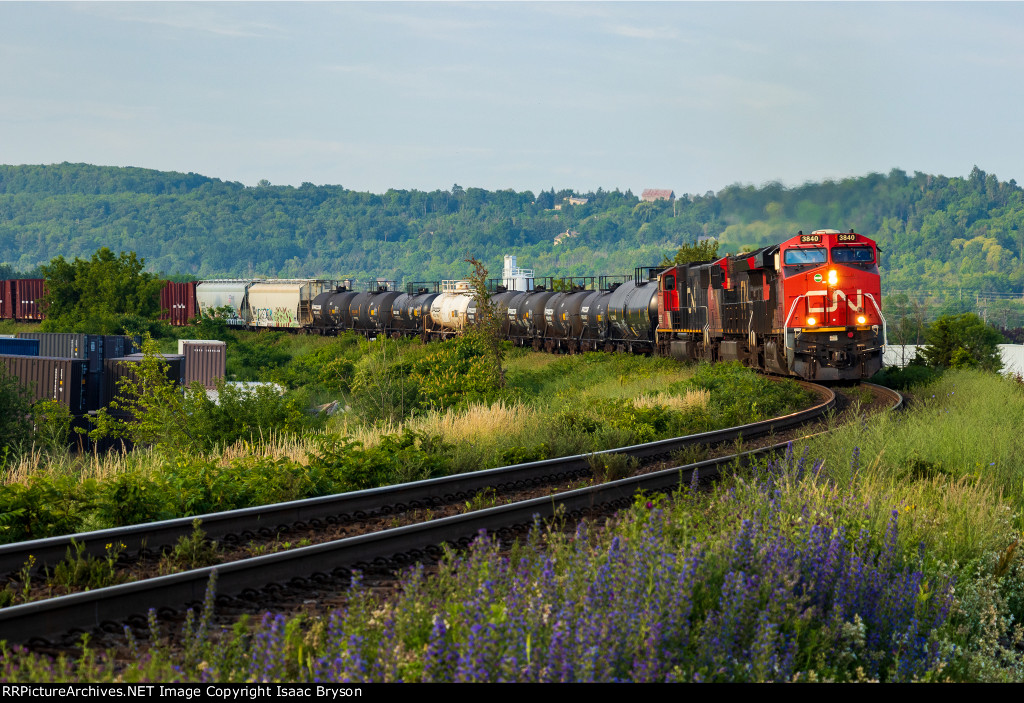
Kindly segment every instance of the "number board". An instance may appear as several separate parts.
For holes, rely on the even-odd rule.
[[[808,235],[801,235],[799,240],[801,244],[812,243],[821,243],[822,240],[821,235],[812,234]]]
[[[857,235],[853,233],[846,233],[842,234],[837,234],[837,242],[853,242],[857,240]]]

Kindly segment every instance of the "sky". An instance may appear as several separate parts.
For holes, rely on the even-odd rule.
[[[1024,180],[1024,3],[654,2],[285,2],[0,2],[0,164],[86,163],[188,172],[254,185],[263,178],[276,185],[332,184],[363,191],[465,187],[524,190],[673,188],[677,194],[713,192],[733,183],[799,185],[893,169],[964,177],[975,165],[1003,180]]]

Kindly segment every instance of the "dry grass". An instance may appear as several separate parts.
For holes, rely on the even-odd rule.
[[[29,451],[21,455],[8,468],[3,477],[3,484],[26,483],[30,476],[37,474],[53,476],[76,476],[83,481],[90,479],[105,480],[133,468],[148,466],[158,463],[163,459],[151,448],[141,449],[126,453],[112,451],[105,454],[91,454],[73,455],[66,453],[54,453],[34,447]]]
[[[309,456],[315,452],[317,440],[324,433],[316,432],[311,432],[301,436],[272,434],[257,441],[250,441],[242,440],[224,448],[217,457],[218,464],[225,466],[229,465],[233,460],[246,457],[277,459],[287,458],[302,464],[308,463]]]
[[[690,390],[683,396],[661,395],[643,395],[633,399],[632,404],[637,408],[651,408],[659,406],[681,412],[686,412],[696,408],[704,407],[710,402],[710,392],[703,389]]]
[[[447,442],[480,442],[511,431],[519,432],[540,425],[542,418],[536,410],[521,402],[507,404],[501,401],[491,404],[474,404],[463,410],[431,411],[400,423],[385,422],[371,427],[343,422],[339,430],[343,434],[347,434],[367,447],[376,446],[384,435],[399,433],[406,429],[444,437]]]

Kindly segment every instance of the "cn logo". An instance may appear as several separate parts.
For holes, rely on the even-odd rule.
[[[859,312],[863,311],[863,294],[861,289],[857,289],[854,299],[848,298],[845,292],[841,290],[835,290],[833,292],[830,304],[829,305],[828,292],[824,290],[807,292],[808,308],[808,313],[829,313],[838,310],[840,299],[845,300],[849,308],[854,312]],[[820,300],[821,305],[816,307],[815,302]]]

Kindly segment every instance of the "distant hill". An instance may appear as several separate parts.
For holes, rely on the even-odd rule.
[[[195,174],[65,163],[45,166],[0,166],[0,259],[9,271],[27,271],[57,255],[86,257],[102,246],[139,253],[153,272],[197,276],[312,276],[428,280],[464,276],[470,269],[462,260],[473,255],[497,274],[503,253],[517,254],[520,265],[550,276],[617,274],[660,262],[663,256],[703,235],[720,237],[723,252],[776,242],[799,231],[820,228],[854,229],[879,241],[885,288],[904,290],[956,290],[959,298],[985,294],[997,298],[1021,297],[1024,284],[1024,194],[1014,181],[1004,182],[976,168],[965,179],[899,171],[794,187],[733,185],[715,193],[681,196],[675,201],[642,202],[630,191],[493,191],[455,186],[433,192],[394,190],[381,194],[352,191],[340,186],[245,186]]]

